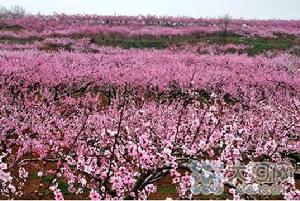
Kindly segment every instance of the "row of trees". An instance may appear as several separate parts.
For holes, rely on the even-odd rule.
[[[0,18],[3,19],[20,19],[26,15],[26,12],[24,8],[20,6],[12,6],[11,8],[7,8],[0,6]]]

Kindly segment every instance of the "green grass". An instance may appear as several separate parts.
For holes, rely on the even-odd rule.
[[[116,47],[116,46],[121,47],[126,49],[133,48],[143,49],[146,48],[163,49],[168,47],[171,45],[193,44],[203,42],[210,44],[224,45],[225,43],[224,33],[220,32],[220,33],[209,34],[197,33],[191,35],[163,36],[157,37],[149,35],[138,36],[132,37],[125,37],[117,34],[105,35],[89,35],[85,36],[81,34],[74,34],[70,37],[74,39],[79,39],[83,37],[90,37],[92,43],[99,45],[111,46]],[[246,52],[250,55],[254,55],[262,53],[266,51],[279,50],[283,50],[288,49],[295,45],[298,38],[290,36],[279,36],[276,38],[267,38],[257,37],[248,38],[232,33],[227,33],[226,44],[243,44],[251,46]],[[40,41],[44,39],[39,37],[18,38],[11,36],[2,36],[0,39],[0,43],[5,42],[21,44],[32,43],[36,41]],[[55,50],[61,48],[71,52],[70,46],[58,47],[56,45],[46,44],[43,49],[48,50]],[[13,27],[9,27],[9,29],[16,30],[21,30],[23,27],[14,26]],[[236,50],[232,49],[227,51],[233,54]],[[50,37],[63,37],[58,35],[54,35]],[[3,25],[2,29],[6,28],[8,27]]]
[[[73,195],[73,193],[70,193],[68,190],[68,184],[66,182],[62,181],[58,181],[58,187],[61,191],[63,194],[64,195]]]
[[[175,186],[165,186],[160,188],[157,190],[161,193],[176,193],[176,189]]]
[[[40,178],[37,174],[36,172],[32,173],[29,173],[29,178],[32,179],[40,179]]]
[[[164,38],[157,38],[159,39],[149,37],[135,38],[125,38],[118,36],[92,36],[91,42],[99,45],[118,46],[126,49],[133,48],[140,48],[138,49],[149,48],[162,49],[168,47],[168,41]]]
[[[224,200],[225,200],[229,198],[229,193],[225,191],[220,195],[217,197],[221,199]]]
[[[211,44],[224,44],[225,42],[225,38],[223,33],[216,33],[208,35],[202,37],[202,42],[207,42]],[[241,44],[246,43],[246,42],[245,38],[239,35],[232,33],[228,33],[226,39],[226,44]]]
[[[247,38],[237,35],[231,34],[227,36],[226,41],[227,44],[241,44],[250,45],[251,47],[248,51],[249,56],[250,55],[254,55],[262,53],[266,51],[273,50],[283,50],[291,48],[295,39],[292,37],[288,37],[268,38],[255,37],[251,38]],[[224,36],[221,34],[215,34],[208,37],[207,38],[207,42],[213,44],[224,44]]]
[[[24,29],[21,25],[16,25],[18,24],[14,25],[0,24],[0,30],[12,31],[16,32],[20,31]]]
[[[184,36],[186,35],[168,37],[166,36],[157,37],[151,36],[133,37],[129,38],[118,36],[99,36],[101,35],[92,36],[91,42],[100,45],[117,46],[128,49],[131,48],[137,48],[141,49],[146,48],[151,48],[160,49],[167,48],[169,45],[174,44],[178,45],[188,43],[205,42],[211,44],[217,44],[221,45],[225,44],[225,39],[223,33],[217,33],[213,34],[207,35],[196,34],[189,36]],[[292,47],[294,39],[291,37],[265,38],[258,37],[250,38],[243,37],[239,35],[232,33],[228,33],[226,40],[226,44],[241,44],[250,45],[251,47],[248,51],[249,55],[254,55],[262,53],[266,51],[280,49],[284,50]],[[230,52],[234,53],[234,50],[230,50]]]
[[[289,38],[277,38],[269,39],[259,38],[255,38],[251,40],[249,44],[253,47],[250,51],[249,54],[252,55],[258,54],[263,52],[265,51],[279,49],[283,50],[286,49],[291,48],[293,44],[293,39]]]
[[[51,182],[52,181],[54,176],[52,175],[44,175],[46,176],[42,176],[42,182],[47,183]]]
[[[206,91],[202,89],[202,90],[199,91],[198,101],[202,103],[209,103],[211,99],[210,94]]]
[[[44,40],[42,38],[34,36],[26,38],[21,38],[10,36],[3,36],[1,37],[0,38],[0,43],[6,42],[20,44],[25,44],[32,43],[36,41],[39,41]]]
[[[45,45],[41,48],[39,49],[49,51],[61,50],[60,49],[68,51],[72,51],[73,49],[72,50],[71,44],[64,45],[54,44],[48,43],[50,44],[43,44]]]
[[[58,179],[57,182],[58,183],[58,187],[61,191],[63,194],[64,195],[68,196],[69,195],[73,195],[73,193],[70,193],[68,190],[68,184],[63,180]],[[42,177],[42,182],[44,183],[48,183],[52,181],[54,176],[52,175],[46,175]]]

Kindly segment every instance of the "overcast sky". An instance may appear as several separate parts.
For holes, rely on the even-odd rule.
[[[43,14],[51,14],[54,12],[72,14],[84,13],[89,14],[112,15],[116,14],[125,15],[137,15],[141,14],[145,15],[150,14],[155,15],[203,17],[218,17],[227,14],[233,17],[237,18],[241,17],[247,19],[300,19],[300,0],[0,0],[0,5],[7,7],[14,5],[20,5],[25,8],[28,12],[34,14],[39,12]]]

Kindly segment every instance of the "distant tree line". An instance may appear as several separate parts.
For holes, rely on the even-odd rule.
[[[16,5],[17,6],[13,6],[9,8],[6,8],[2,6],[0,6],[0,19],[11,19],[15,20],[16,19],[20,19],[26,15],[26,12],[24,8],[20,6]]]

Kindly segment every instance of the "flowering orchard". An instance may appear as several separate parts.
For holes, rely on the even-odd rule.
[[[143,34],[140,30],[141,22],[145,29],[150,29],[154,32],[159,32],[165,27],[158,22],[174,21],[171,28],[195,26],[205,22],[207,26],[215,20],[145,18],[148,24],[144,24],[140,18],[121,17],[112,20],[111,17],[75,16],[59,16],[53,17],[33,16],[37,23],[31,23],[31,26],[44,27],[41,34],[28,29],[28,33],[46,37],[41,41],[31,44],[1,43],[0,56],[0,199],[84,199],[89,198],[93,200],[108,199],[147,199],[163,192],[159,187],[162,180],[168,177],[175,190],[171,196],[175,199],[185,199],[200,198],[191,191],[194,182],[190,168],[192,161],[206,162],[210,160],[212,164],[224,164],[221,174],[220,184],[225,186],[225,199],[247,199],[252,198],[263,199],[300,199],[298,166],[300,161],[300,58],[288,51],[270,52],[252,56],[245,53],[226,53],[224,49],[231,48],[242,50],[248,49],[248,45],[199,43],[197,47],[185,44],[180,48],[168,47],[164,49],[127,49],[90,44],[86,32],[85,39],[49,37],[44,33],[51,27],[58,31],[60,27],[82,31],[77,25],[90,26],[89,21],[120,31],[118,25],[110,24],[114,20],[121,22],[123,27],[138,26],[133,31]],[[230,166],[244,164],[246,169],[243,174],[249,184],[253,173],[253,162],[289,162],[294,170],[294,175],[280,182],[283,192],[277,196],[260,197],[260,194],[238,193],[237,187],[240,181],[232,178],[233,172]],[[271,27],[278,26],[285,33],[300,26],[298,21],[290,21],[286,23],[279,21],[238,21],[233,21],[234,25],[249,23],[255,26],[267,24]],[[77,50],[59,49],[40,49],[44,43],[54,43],[64,45],[71,43],[76,46]],[[7,20],[6,24],[20,24],[26,30],[30,17],[18,20]],[[15,33],[5,30],[2,34],[23,35],[23,31]],[[207,54],[198,54],[197,48],[208,50]],[[88,47],[96,51],[85,51]]]
[[[50,16],[27,16],[23,18],[15,20],[1,20],[7,25],[18,25],[26,29],[22,33],[30,36],[59,34],[66,35],[74,33],[92,34],[93,33],[110,34],[115,33],[132,36],[147,35],[159,36],[166,35],[170,36],[183,34],[190,35],[197,32],[209,34],[221,31],[224,23],[224,19],[191,18],[183,17],[168,17],[146,16],[132,17],[134,16],[104,16],[82,15],[72,15],[57,14]],[[228,31],[247,36],[253,36],[257,35],[265,37],[273,37],[282,34],[300,36],[300,20],[253,20],[231,19],[228,25]],[[20,35],[21,33],[15,33],[16,35]],[[5,30],[2,34],[6,34]]]

